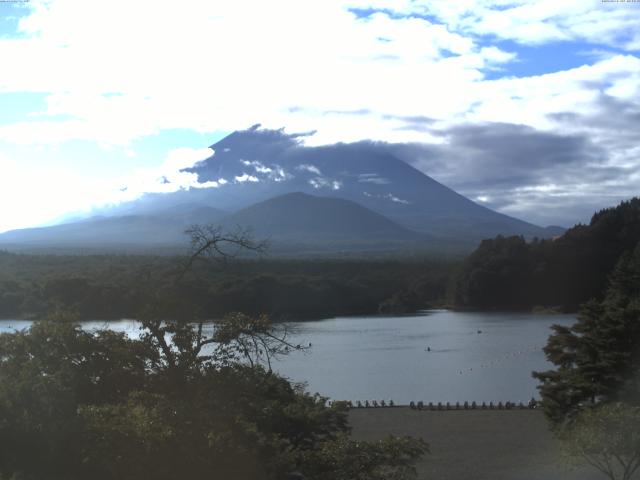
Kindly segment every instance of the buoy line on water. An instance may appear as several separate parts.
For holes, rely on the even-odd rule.
[[[487,362],[480,363],[475,365],[476,370],[490,368],[498,366],[508,360],[517,358],[523,355],[533,353],[542,350],[542,347],[537,346],[521,349],[516,351],[508,352]],[[474,367],[469,367],[463,370],[458,369],[458,374],[460,375],[473,372]]]

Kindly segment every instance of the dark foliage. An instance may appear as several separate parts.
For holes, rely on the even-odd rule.
[[[140,339],[132,339],[110,331],[86,332],[65,319],[35,323],[30,330],[0,336],[0,478],[13,479],[164,479],[169,480],[199,478],[224,479],[279,479],[296,470],[309,479],[322,479],[329,471],[332,478],[411,478],[414,461],[426,451],[426,445],[419,440],[395,439],[374,443],[349,441],[345,405],[337,403],[327,408],[324,397],[312,396],[258,365],[251,366],[243,361],[240,337],[247,334],[256,339],[273,332],[266,320],[244,323],[241,329],[222,328],[212,337],[205,337],[197,327],[187,324],[146,321]]]
[[[355,442],[349,439],[345,404],[338,402],[326,407],[326,398],[313,396],[271,371],[271,359],[300,347],[289,344],[285,325],[274,327],[265,315],[228,314],[207,330],[202,319],[207,313],[196,300],[205,299],[208,285],[201,276],[209,270],[197,267],[196,261],[210,252],[214,258],[230,258],[224,247],[253,248],[247,236],[221,237],[219,229],[198,230],[202,235],[186,265],[162,264],[148,271],[139,290],[141,333],[136,339],[107,330],[88,332],[73,322],[79,317],[61,310],[47,321],[35,322],[29,330],[0,335],[0,479],[57,480],[137,480],[151,478],[159,480],[198,479],[279,480],[299,471],[308,480],[332,479],[386,478],[407,479],[415,475],[414,461],[428,450],[423,440],[393,437],[382,443]],[[92,290],[86,281],[72,277],[50,287],[48,291],[63,305]]]
[[[533,373],[535,377],[541,380],[540,392],[542,396],[545,412],[553,423],[561,424],[572,419],[580,410],[583,405],[603,402],[622,401],[634,405],[640,404],[640,242],[633,252],[628,252],[623,255],[611,276],[604,301],[590,301],[582,306],[577,322],[571,327],[554,326],[545,351],[547,358],[558,368],[550,371]]]
[[[606,288],[607,277],[622,254],[631,249],[640,241],[640,198],[635,198],[616,207],[603,210],[594,215],[589,225],[577,225],[557,239],[527,242],[521,237],[500,237],[490,240],[484,240],[463,264],[456,277],[451,294],[453,303],[457,306],[470,308],[523,309],[529,310],[535,307],[554,308],[565,311],[576,311],[579,305],[591,299],[601,299]]]
[[[273,320],[316,318],[342,314],[368,314],[378,312],[381,306],[388,311],[409,311],[444,302],[446,283],[455,261],[432,259],[396,260],[245,260],[214,264],[196,260],[186,274],[184,258],[152,256],[102,255],[89,256],[21,255],[0,252],[0,318],[30,318],[41,317],[57,309],[75,310],[81,319],[114,319],[139,317],[150,292],[162,292],[163,296],[181,297],[199,308],[205,318],[220,318],[228,311],[240,311],[254,315],[268,313]],[[180,312],[165,311],[166,318],[175,318]],[[174,279],[181,275],[183,279],[177,284]]]

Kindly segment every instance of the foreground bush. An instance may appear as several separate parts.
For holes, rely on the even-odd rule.
[[[109,331],[87,332],[70,322],[38,322],[28,331],[0,335],[0,476],[4,479],[64,480],[107,479],[282,479],[297,471],[307,479],[406,479],[414,476],[413,462],[427,451],[425,442],[407,438],[391,438],[380,443],[349,441],[346,408],[338,402],[327,408],[324,397],[313,396],[261,366],[265,357],[282,351],[283,340],[272,329],[267,320],[237,315],[228,318],[212,337],[204,337],[201,325],[175,324],[146,320],[139,340]]]

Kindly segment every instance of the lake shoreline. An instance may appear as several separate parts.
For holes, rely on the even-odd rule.
[[[414,309],[405,309],[385,311],[377,309],[350,311],[330,310],[304,314],[268,314],[273,323],[281,324],[291,322],[310,322],[330,319],[338,317],[372,317],[411,316],[425,314],[430,312],[445,311],[465,313],[490,313],[513,314],[534,314],[542,316],[550,315],[572,315],[578,313],[574,311],[567,311],[557,308],[536,306],[532,308],[512,309],[465,307],[442,303],[435,303]],[[91,322],[116,322],[124,320],[134,320],[130,318],[114,317],[107,317],[101,318],[94,317],[77,319],[76,323]],[[22,317],[18,316],[0,318],[0,321],[34,321],[45,320],[35,315],[26,315]],[[205,323],[210,323],[216,320],[205,320]]]
[[[294,350],[277,358],[273,366],[276,372],[296,383],[306,382],[308,392],[315,392],[334,400],[347,400],[353,403],[377,400],[403,405],[421,401],[428,407],[429,402],[454,405],[474,402],[478,405],[503,402],[528,403],[532,397],[538,398],[537,385],[530,372],[547,370],[549,366],[543,351],[552,324],[571,325],[575,317],[526,314],[466,313],[432,310],[414,315],[385,315],[331,318],[313,322],[287,322],[288,338],[292,345],[309,345],[310,349]],[[81,323],[82,328],[91,331],[107,328],[137,338],[140,334],[140,324],[131,318],[115,322],[94,321]],[[30,321],[0,321],[0,331],[11,332],[29,327]],[[212,336],[214,327],[207,323],[205,333]]]

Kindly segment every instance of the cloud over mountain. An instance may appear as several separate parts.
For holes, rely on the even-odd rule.
[[[1,81],[0,150],[17,168],[5,168],[17,178],[31,178],[34,170],[66,172],[55,178],[72,201],[57,201],[44,213],[34,208],[24,212],[22,221],[6,220],[0,228],[49,221],[76,206],[81,210],[124,197],[119,193],[107,194],[105,183],[129,184],[128,192],[164,191],[191,183],[194,177],[155,175],[169,152],[178,148],[198,149],[210,138],[218,138],[259,121],[270,130],[286,126],[289,132],[318,131],[303,140],[309,147],[370,140],[398,144],[424,144],[424,152],[438,152],[438,159],[414,161],[429,175],[492,207],[542,223],[568,223],[605,204],[615,204],[638,184],[637,117],[640,94],[640,35],[637,25],[640,3],[591,0],[461,0],[457,1],[397,0],[288,0],[279,2],[186,0],[180,4],[143,0],[128,4],[126,14],[108,2],[78,2],[74,0],[34,0],[22,3],[1,3],[6,21],[0,22],[0,55],[4,61]],[[207,181],[252,184],[261,177],[248,171]],[[22,181],[22,189],[12,189],[25,204],[36,194],[35,182]],[[339,188],[338,180],[318,174],[314,180],[319,188]],[[543,145],[545,138],[558,149],[558,175],[552,174],[554,158]],[[503,148],[481,143],[483,138],[504,142]],[[286,180],[271,164],[273,179]],[[0,200],[9,202],[14,195],[0,194]]]
[[[114,221],[96,217],[74,225],[5,234],[1,239],[4,243],[42,245],[51,237],[70,245],[86,237],[97,245],[102,231],[119,243],[128,238],[128,231],[135,231],[138,238],[152,238],[156,244],[169,244],[179,237],[173,213],[187,205],[190,210],[210,212],[211,207],[228,214],[218,221],[225,226],[255,229],[258,234],[268,234],[289,245],[301,242],[318,250],[324,242],[339,250],[358,245],[378,249],[381,241],[402,249],[413,248],[422,249],[440,247],[472,248],[482,239],[500,234],[545,237],[550,233],[538,226],[495,212],[468,199],[409,165],[392,153],[394,145],[369,142],[345,143],[313,147],[305,145],[302,140],[311,134],[287,134],[281,130],[268,130],[255,126],[247,130],[237,131],[210,146],[213,155],[201,160],[180,156],[168,164],[194,165],[182,169],[175,175],[163,175],[159,183],[168,190],[155,190],[131,201],[106,209],[102,213]],[[207,223],[207,219],[199,220],[196,215],[193,223]],[[130,226],[120,232],[116,231],[124,225]],[[173,185],[188,179],[185,185]]]

